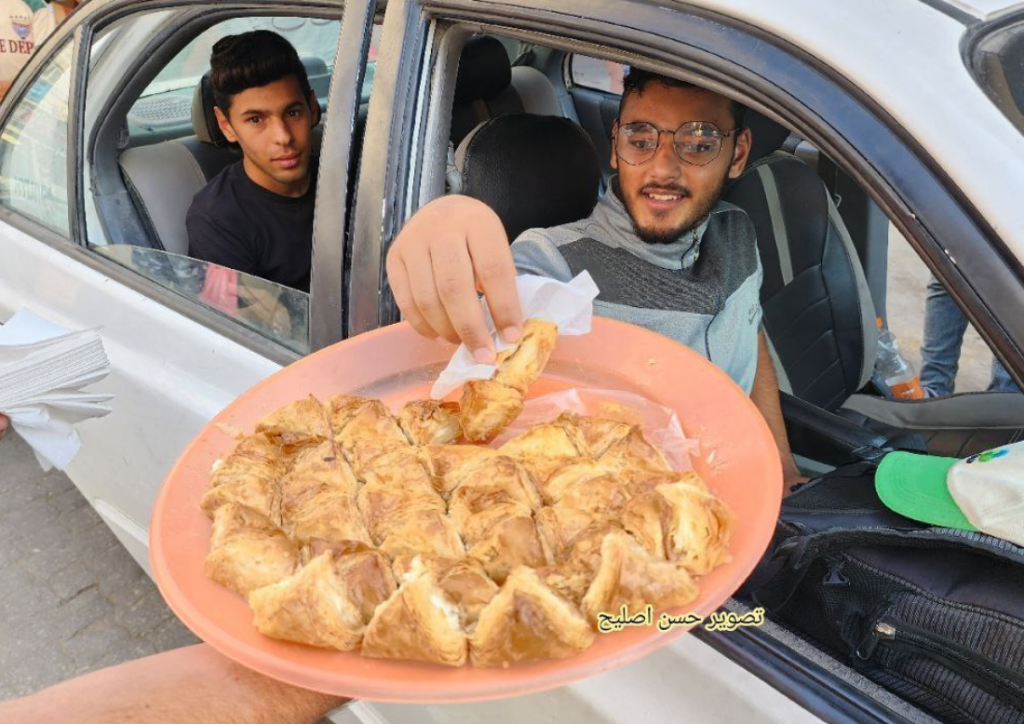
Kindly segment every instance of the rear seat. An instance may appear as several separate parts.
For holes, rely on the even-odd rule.
[[[555,90],[549,79],[536,69],[528,66],[512,66],[504,45],[495,36],[476,36],[467,42],[461,54],[455,90],[450,142],[457,147],[471,131],[485,121],[504,115],[519,113],[550,116],[563,116]]]

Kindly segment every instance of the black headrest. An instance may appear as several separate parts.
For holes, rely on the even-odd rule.
[[[215,102],[209,80],[209,72],[203,74],[194,92],[192,106],[192,122],[194,133],[201,142],[221,146],[230,145],[219,128],[214,111]],[[327,74],[328,70],[325,61],[317,57],[305,57],[300,58],[310,79]]]
[[[784,127],[749,108],[745,112],[744,125],[751,130],[752,138],[752,146],[748,161],[748,165],[769,154],[779,149],[790,135],[790,131]]]
[[[601,174],[597,154],[589,136],[582,128],[565,118],[527,114],[512,114],[495,118],[484,123],[467,136],[458,149],[455,162],[462,179],[460,192],[486,202],[501,218],[510,241],[529,228],[554,226],[585,218],[592,210],[598,197]]]
[[[461,55],[455,89],[454,103],[458,105],[492,97],[511,85],[511,64],[507,53],[501,42],[492,36],[478,36],[467,42]]]

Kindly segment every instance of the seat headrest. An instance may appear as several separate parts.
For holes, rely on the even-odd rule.
[[[193,130],[199,141],[218,146],[227,146],[231,145],[219,128],[214,111],[215,103],[207,72],[200,78],[193,95],[191,115]],[[301,60],[310,79],[326,75],[328,71],[327,65],[323,59],[316,57],[303,57]]]
[[[200,142],[221,146],[230,144],[220,130],[214,111],[215,103],[209,81],[209,74],[205,73],[201,78],[194,91],[192,103],[192,123],[194,132]]]
[[[501,42],[492,36],[478,36],[467,42],[461,54],[455,88],[454,103],[459,105],[495,96],[511,84],[511,64],[507,53]]]
[[[461,179],[459,192],[486,202],[501,218],[510,241],[529,228],[555,226],[584,218],[591,212],[597,200],[601,179],[600,165],[591,139],[582,128],[565,118],[527,114],[511,114],[492,119],[481,124],[466,137],[455,153],[455,167]]]
[[[745,112],[744,125],[751,130],[752,138],[752,145],[748,160],[748,165],[781,148],[790,134],[789,130],[759,113],[749,108]]]

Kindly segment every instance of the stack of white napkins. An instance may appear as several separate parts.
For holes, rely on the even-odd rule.
[[[82,443],[73,424],[89,418],[104,416],[112,410],[105,404],[112,399],[111,395],[86,393],[80,389],[102,379],[109,373],[109,363],[99,336],[95,330],[70,332],[26,310],[21,310],[0,328],[0,412],[8,416],[14,429],[33,449],[44,471],[54,466],[63,470],[78,452]]]

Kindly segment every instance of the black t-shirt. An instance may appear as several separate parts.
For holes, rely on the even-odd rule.
[[[303,196],[294,198],[282,196],[263,188],[249,179],[240,161],[224,169],[194,196],[186,218],[189,241],[189,256],[257,276],[282,285],[309,292],[312,249],[312,236],[316,182],[315,170],[318,164],[314,158],[310,166],[314,170],[309,189]]]

